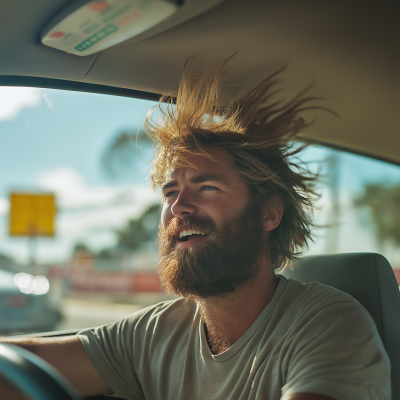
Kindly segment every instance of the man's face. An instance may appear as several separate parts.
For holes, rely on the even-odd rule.
[[[205,156],[195,156],[190,159],[196,168],[177,168],[172,170],[163,187],[164,202],[158,240],[160,248],[159,273],[168,290],[187,297],[202,297],[217,296],[231,292],[254,276],[258,269],[257,260],[264,247],[264,242],[261,209],[250,203],[249,189],[235,170],[233,159],[225,150],[211,149],[207,151],[213,158],[211,159]]]

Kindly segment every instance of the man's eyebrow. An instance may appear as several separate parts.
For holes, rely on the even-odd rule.
[[[178,186],[178,184],[176,180],[175,181],[171,181],[167,183],[162,186],[162,190],[168,189],[169,188]]]
[[[191,178],[190,179],[190,183],[195,184],[202,183],[208,181],[212,181],[221,183],[225,185],[229,185],[229,183],[225,180],[213,174],[200,174],[202,175],[197,175]],[[168,182],[162,186],[162,190],[168,189],[169,188],[178,186],[178,184],[177,180],[173,180],[173,181]]]
[[[225,185],[226,185],[230,184],[224,179],[220,177],[213,174],[201,174],[195,176],[190,179],[190,182],[194,184],[199,183],[201,183],[207,181],[212,181],[221,183]]]

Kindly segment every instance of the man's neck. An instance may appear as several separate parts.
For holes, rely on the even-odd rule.
[[[223,352],[233,345],[250,327],[271,299],[277,286],[277,279],[268,260],[263,261],[257,274],[252,280],[242,287],[238,288],[235,292],[221,298],[212,297],[198,300],[202,316],[205,323],[205,329],[211,352],[215,355]]]

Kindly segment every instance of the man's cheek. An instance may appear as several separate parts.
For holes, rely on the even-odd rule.
[[[170,208],[168,204],[164,202],[161,214],[161,219],[160,217],[161,224],[164,229],[167,227],[169,222],[172,217],[172,212],[171,214]]]

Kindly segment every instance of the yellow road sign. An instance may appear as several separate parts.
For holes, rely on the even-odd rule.
[[[10,198],[11,208],[9,222],[9,232],[11,236],[54,236],[55,217],[56,213],[55,198],[54,194],[17,193],[11,193]]]

